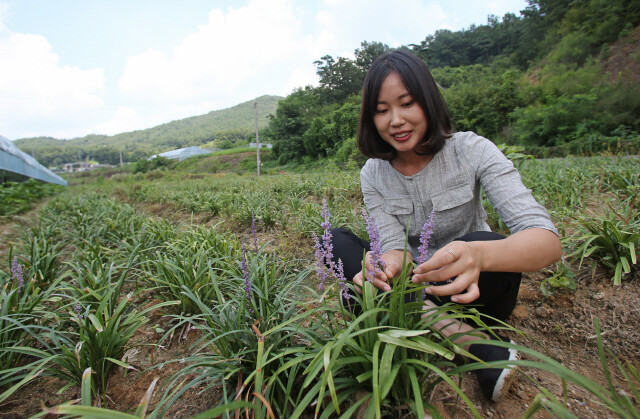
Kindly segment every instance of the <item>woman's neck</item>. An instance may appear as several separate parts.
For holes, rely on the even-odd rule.
[[[405,153],[399,154],[390,162],[393,168],[403,175],[408,176],[414,175],[422,170],[426,167],[433,157],[433,155],[419,155],[413,152],[411,153]]]

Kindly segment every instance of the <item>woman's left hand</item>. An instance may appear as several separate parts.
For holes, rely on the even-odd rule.
[[[426,293],[438,296],[451,296],[451,300],[456,303],[467,304],[476,300],[480,295],[478,284],[481,267],[480,254],[475,247],[472,242],[455,241],[438,250],[428,261],[418,266],[413,272],[412,282],[416,283],[429,282],[441,282],[456,277],[450,284],[426,288]]]

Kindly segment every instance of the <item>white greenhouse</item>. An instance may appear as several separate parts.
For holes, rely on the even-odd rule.
[[[33,157],[23,152],[10,140],[0,135],[0,170],[3,170],[46,182],[61,185],[68,186],[68,182],[57,175],[47,168],[42,165]]]
[[[159,156],[164,158],[177,160],[181,161],[187,158],[199,155],[208,154],[212,153],[213,151],[200,148],[201,147],[191,146],[166,152],[151,156],[148,160],[154,159]]]

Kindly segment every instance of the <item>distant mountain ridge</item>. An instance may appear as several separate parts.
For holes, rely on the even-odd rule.
[[[78,138],[63,140],[50,137],[39,137],[19,139],[13,143],[25,152],[32,154],[43,164],[49,166],[91,158],[102,163],[117,164],[122,151],[125,161],[133,161],[143,157],[187,146],[200,146],[215,148],[224,140],[231,143],[242,142],[255,133],[255,120],[254,101],[257,105],[259,130],[268,126],[270,114],[275,114],[278,103],[283,98],[279,96],[265,95],[225,109],[213,111],[206,114],[173,121],[151,128],[118,134],[111,136],[93,134]]]

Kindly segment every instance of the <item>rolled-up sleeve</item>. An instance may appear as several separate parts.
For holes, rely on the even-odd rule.
[[[472,151],[468,156],[478,156],[479,158],[470,158],[477,167],[476,175],[487,195],[496,212],[505,223],[512,233],[531,228],[541,228],[549,230],[559,235],[546,209],[536,201],[531,192],[522,182],[520,175],[516,168],[492,142],[481,137],[477,136],[470,143]]]

